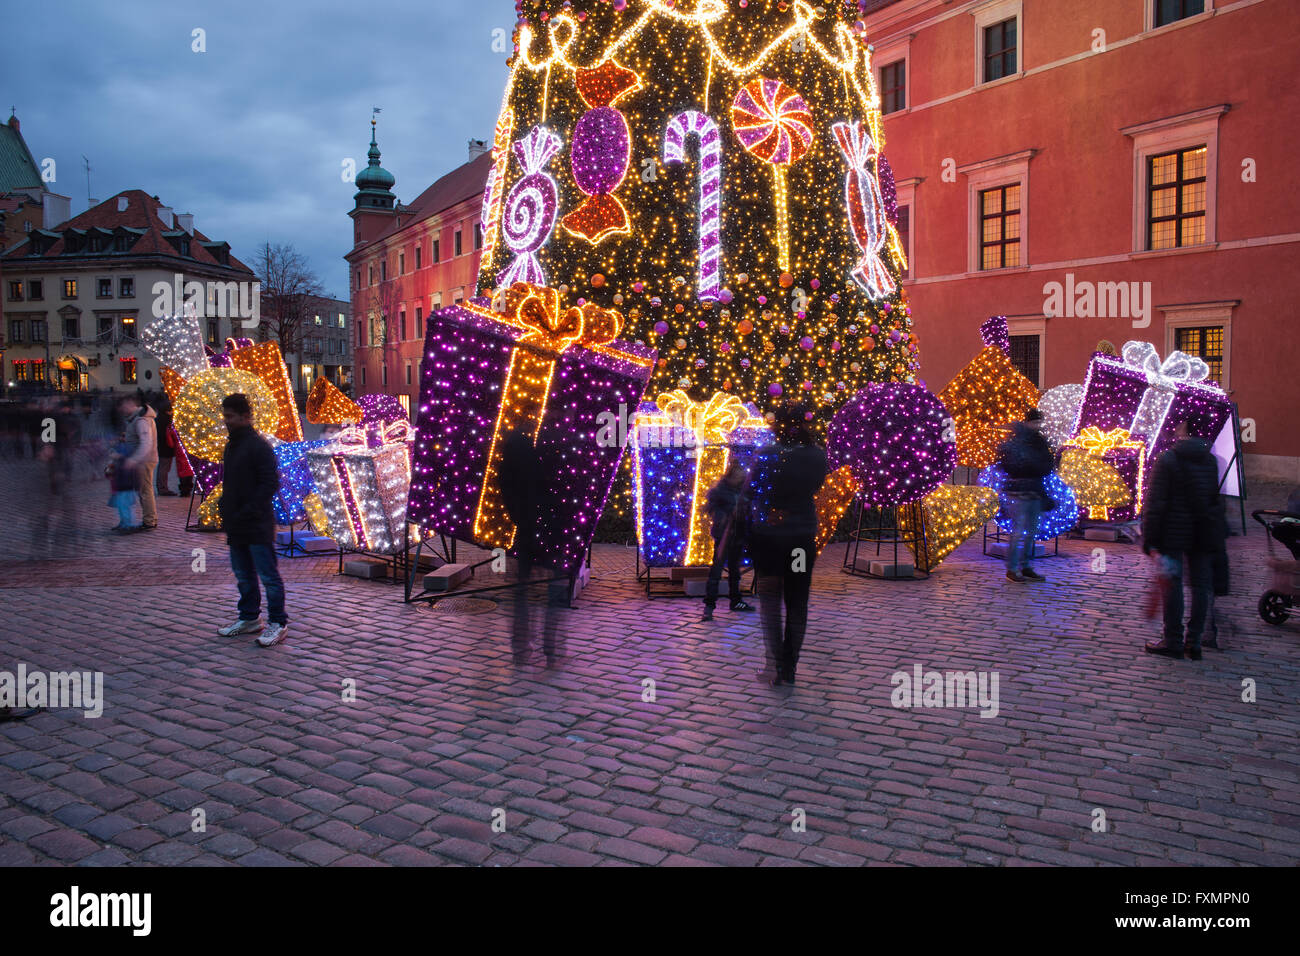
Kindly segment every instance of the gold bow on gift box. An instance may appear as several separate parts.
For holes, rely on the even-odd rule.
[[[684,391],[679,389],[660,394],[655,401],[660,414],[638,418],[637,424],[652,427],[675,426],[687,429],[693,433],[697,462],[693,488],[691,525],[684,562],[687,566],[711,563],[713,548],[710,521],[706,507],[707,492],[724,476],[729,463],[730,449],[726,443],[732,432],[743,426],[765,428],[767,423],[760,417],[754,417],[737,396],[717,391],[708,401],[696,402]]]
[[[473,530],[481,545],[508,548],[513,545],[515,526],[508,516],[500,490],[499,471],[502,455],[501,440],[513,431],[522,431],[535,443],[545,411],[556,363],[562,354],[575,345],[626,357],[607,348],[607,344],[616,338],[622,326],[622,313],[592,304],[563,308],[558,290],[519,282],[498,293],[493,310],[467,305],[469,311],[524,330],[525,334],[517,340],[506,375],[502,399],[492,437]]]
[[[1096,426],[1088,426],[1066,444],[1058,473],[1062,480],[1075,491],[1079,504],[1089,508],[1089,518],[1095,520],[1109,520],[1109,508],[1133,504],[1135,515],[1141,511],[1146,445],[1144,441],[1133,438],[1128,430],[1120,428],[1104,431]],[[1130,491],[1117,470],[1103,460],[1104,456],[1116,450],[1135,450],[1138,454],[1136,488]]]

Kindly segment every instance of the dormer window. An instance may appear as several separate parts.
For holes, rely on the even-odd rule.
[[[180,254],[186,257],[190,257],[190,239],[187,237],[182,237],[179,241]]]
[[[123,253],[128,251],[128,241],[126,236],[120,235],[114,237],[112,243],[112,251]]]

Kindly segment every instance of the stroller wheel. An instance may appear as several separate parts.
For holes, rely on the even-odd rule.
[[[1288,619],[1291,602],[1287,596],[1277,591],[1271,590],[1264,593],[1259,600],[1258,609],[1261,618],[1268,623],[1275,625],[1281,625]]]

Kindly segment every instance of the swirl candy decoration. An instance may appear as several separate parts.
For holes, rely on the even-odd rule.
[[[788,203],[785,168],[802,157],[811,145],[813,137],[811,112],[800,95],[780,81],[760,77],[742,87],[733,101],[731,111],[733,131],[743,148],[757,158],[772,165],[773,170],[779,262],[782,273],[790,270],[788,232]]]
[[[591,108],[579,118],[574,128],[571,146],[571,166],[576,184],[590,198],[563,219],[562,224],[567,231],[595,245],[610,234],[625,234],[631,231],[625,207],[612,194],[625,179],[631,154],[631,136],[626,117],[612,106],[623,96],[641,86],[639,75],[607,59],[597,68],[577,69],[576,84],[583,101]]]
[[[870,164],[877,156],[876,146],[869,132],[856,121],[850,123],[839,122],[832,125],[832,130],[849,166],[846,182],[846,203],[850,226],[863,257],[851,272],[852,277],[875,299],[884,298],[895,291],[896,286],[880,256],[889,235],[889,227],[878,182]]]
[[[664,162],[670,164],[683,163],[685,159],[685,142],[692,134],[698,137],[700,154],[699,248],[697,298],[701,300],[718,300],[721,279],[720,258],[721,149],[718,127],[711,118],[697,111],[686,111],[673,116],[667,127],[664,143]]]
[[[548,241],[555,223],[558,204],[558,194],[555,181],[543,171],[562,144],[559,137],[540,126],[534,126],[528,135],[514,144],[514,151],[525,174],[511,189],[502,228],[507,245],[517,256],[498,277],[498,285],[510,285],[518,281],[544,286],[546,279],[535,252]]]

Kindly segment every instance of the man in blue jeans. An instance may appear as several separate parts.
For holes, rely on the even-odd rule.
[[[1054,467],[1054,456],[1046,439],[1041,433],[1042,417],[1038,409],[1029,409],[1023,422],[1013,423],[1013,436],[999,448],[999,466],[1008,474],[1003,489],[1012,524],[1006,559],[1007,578],[1015,583],[1046,580],[1032,568],[1031,563],[1036,546],[1036,537],[1046,495],[1044,481]]]
[[[231,563],[239,588],[238,621],[217,630],[220,635],[230,637],[242,634],[262,632],[256,642],[266,648],[284,640],[287,629],[284,586],[278,570],[274,544],[275,521],[272,501],[280,483],[276,458],[268,442],[254,429],[251,405],[245,395],[237,393],[227,396],[222,403],[222,412],[229,435],[223,458],[222,494],[219,505],[223,528],[227,534]],[[270,624],[264,628],[260,614],[261,598],[258,585],[259,578],[265,587]]]

